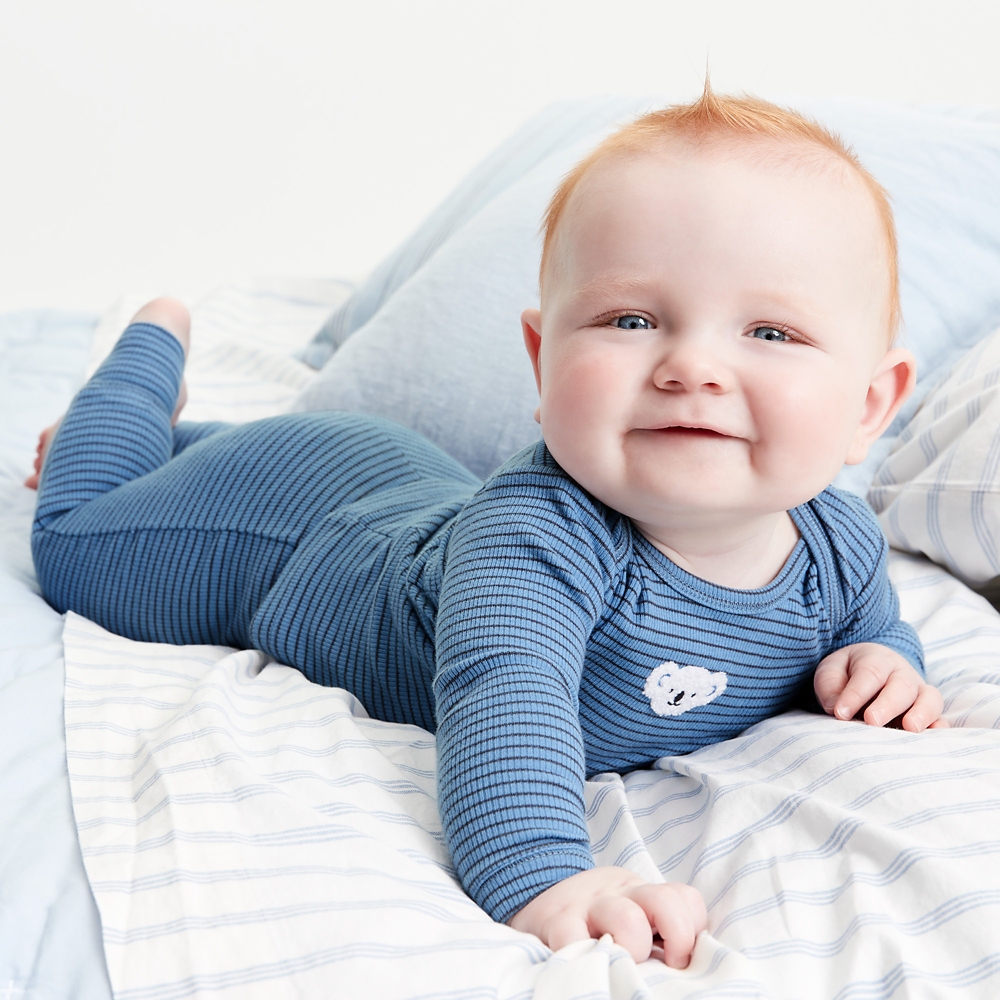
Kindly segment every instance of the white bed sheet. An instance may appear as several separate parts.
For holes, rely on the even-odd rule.
[[[452,873],[434,804],[434,739],[420,729],[371,721],[351,694],[315,685],[257,652],[131,643],[71,614],[65,628],[69,770],[84,859],[101,913],[109,971],[116,996],[137,1000],[239,996],[243,998],[319,996],[556,998],[783,998],[995,997],[1000,989],[1000,649],[1000,618],[989,605],[937,567],[915,557],[897,556],[891,566],[906,617],[917,625],[927,650],[930,676],[942,687],[955,729],[916,735],[795,712],[770,720],[723,744],[660,761],[656,769],[596,778],[587,785],[588,821],[597,863],[625,865],[651,879],[691,881],[709,901],[710,924],[687,971],[675,972],[653,960],[638,968],[611,944],[576,946],[553,959],[536,939],[494,923],[465,897]]]

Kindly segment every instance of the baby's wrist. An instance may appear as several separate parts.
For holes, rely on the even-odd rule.
[[[594,868],[594,863],[588,846],[567,844],[558,846],[548,845],[529,853],[522,852],[514,862],[498,868],[494,860],[490,872],[477,879],[474,874],[463,873],[462,881],[468,895],[497,922],[510,924],[513,918],[542,893],[576,875]]]

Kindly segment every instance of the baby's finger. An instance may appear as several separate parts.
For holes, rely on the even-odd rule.
[[[581,912],[565,909],[555,914],[543,925],[542,932],[539,936],[550,949],[557,951],[563,947],[576,941],[589,939],[591,935],[586,919]]]
[[[635,962],[639,963],[647,960],[652,949],[653,933],[649,918],[640,906],[627,897],[607,895],[598,899],[589,907],[588,922],[591,937],[599,938],[606,933],[610,933],[615,942],[627,950]]]
[[[939,691],[933,686],[925,684],[920,687],[916,699],[911,707],[902,718],[902,727],[906,730],[912,732],[921,732],[939,720],[943,709],[943,699]]]
[[[655,927],[663,942],[664,961],[671,967],[682,969],[689,965],[698,931],[695,920],[687,901],[678,890],[676,885],[643,885],[631,891],[630,895],[642,908],[649,922]]]
[[[686,904],[691,915],[696,934],[700,933],[707,928],[707,909],[702,894],[692,886],[682,883],[668,883],[681,897]]]
[[[881,691],[864,713],[864,720],[868,725],[877,726],[885,725],[911,708],[916,701],[920,682],[915,672],[911,670],[892,670]]]
[[[847,667],[849,662],[849,652],[848,648],[842,648],[824,658],[818,666],[814,675],[814,689],[817,700],[821,706],[828,714],[832,714],[838,698],[844,689],[848,681]]]
[[[860,709],[878,695],[884,688],[889,671],[877,656],[859,654],[850,666],[850,679],[835,704],[833,713],[836,717],[846,720],[854,718]],[[909,705],[903,705],[899,711],[903,710]]]

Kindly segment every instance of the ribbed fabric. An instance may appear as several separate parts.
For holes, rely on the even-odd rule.
[[[376,718],[437,729],[439,807],[454,863],[467,893],[497,920],[506,920],[544,888],[592,866],[582,788],[587,773],[628,769],[725,739],[787,707],[825,654],[849,642],[876,641],[896,649],[922,670],[920,642],[898,615],[898,600],[886,577],[886,543],[863,501],[831,489],[791,513],[802,537],[779,576],[764,589],[740,591],[709,584],[678,568],[641,536],[626,518],[596,501],[564,474],[541,442],[514,457],[484,484],[415,433],[376,418],[340,413],[294,414],[231,428],[221,425],[169,425],[184,360],[178,342],[157,327],[132,326],[71,407],[50,451],[42,478],[32,546],[43,594],[59,610],[71,609],[124,636],[145,641],[253,645],[318,682],[348,688]],[[667,704],[646,692],[669,660],[682,672]],[[694,701],[689,680],[715,679]]]

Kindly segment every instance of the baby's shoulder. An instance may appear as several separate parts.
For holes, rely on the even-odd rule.
[[[571,478],[554,459],[543,442],[538,442],[516,454],[490,475],[456,518],[456,535],[460,538],[476,537],[477,544],[509,545],[515,543],[540,551],[561,548],[569,555],[575,552],[584,562],[591,552],[606,572],[623,558],[627,548],[628,526],[625,518],[596,499]]]
[[[604,530],[611,524],[621,519],[621,515],[607,507],[591,495],[565,472],[551,454],[542,440],[517,453],[490,475],[472,499],[473,505],[502,508],[506,510],[521,509],[527,512],[537,512],[543,516],[553,514]]]
[[[865,500],[858,495],[830,486],[792,513],[807,513],[802,519],[807,526],[812,522],[822,529],[831,542],[849,550],[859,545],[867,551],[871,549],[872,542],[884,542],[884,537],[874,512]]]
[[[856,599],[860,592],[875,583],[881,583],[885,570],[888,545],[874,512],[864,499],[855,494],[829,486],[815,498],[790,512],[821,571],[825,569],[837,579],[843,589],[848,606]]]

